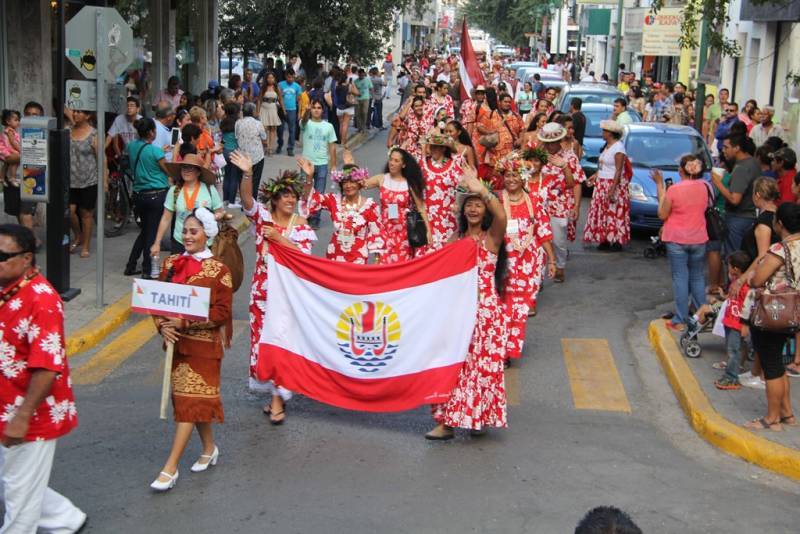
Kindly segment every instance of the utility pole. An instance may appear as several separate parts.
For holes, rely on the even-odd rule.
[[[704,17],[701,27],[700,47],[697,67],[697,79],[698,81],[696,89],[695,108],[696,115],[695,119],[695,123],[697,130],[702,132],[702,128],[705,94],[705,83],[700,82],[700,78],[707,61],[708,36],[710,29],[708,19]]]
[[[614,58],[612,67],[615,81],[619,84],[618,75],[618,67],[620,62],[622,31],[623,0],[618,0],[616,28],[616,44],[614,52]]]

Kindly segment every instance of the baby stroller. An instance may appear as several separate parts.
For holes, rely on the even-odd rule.
[[[658,257],[666,256],[666,246],[664,242],[660,239],[660,235],[650,236],[651,244],[644,248],[643,253],[644,257],[648,259],[654,259]]]
[[[686,357],[691,358],[699,358],[702,352],[702,348],[699,342],[699,334],[709,332],[711,332],[717,316],[718,310],[708,314],[704,323],[694,320],[690,320],[689,324],[681,336],[679,341],[681,349]]]

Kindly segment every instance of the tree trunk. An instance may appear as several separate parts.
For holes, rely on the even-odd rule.
[[[319,70],[317,66],[318,58],[316,51],[310,50],[301,50],[299,54],[302,64],[302,68],[304,69],[307,83],[312,83],[319,74]]]

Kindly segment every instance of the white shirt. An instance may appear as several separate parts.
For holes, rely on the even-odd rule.
[[[450,74],[443,71],[437,76],[436,81],[443,81],[449,83],[450,83]]]
[[[605,180],[613,180],[616,172],[615,155],[619,153],[625,154],[625,150],[622,141],[618,140],[600,154],[598,162],[598,179]]]
[[[581,82],[594,82],[596,81],[595,77],[587,74],[580,79]]]
[[[165,146],[171,146],[171,129],[163,125],[159,120],[155,120],[156,132],[156,136],[152,144],[160,149],[164,149]],[[164,150],[166,161],[171,161],[172,157],[172,150]]]
[[[787,137],[783,128],[778,124],[773,124],[767,132],[760,122],[751,129],[750,136],[757,148],[764,144],[764,143],[768,138],[773,136],[778,137],[785,142],[787,141]]]
[[[129,122],[125,114],[121,114],[116,116],[108,132],[108,136],[111,137],[118,135],[123,139],[126,145],[138,137],[133,124],[136,120],[141,119],[141,115],[137,114],[133,122]]]

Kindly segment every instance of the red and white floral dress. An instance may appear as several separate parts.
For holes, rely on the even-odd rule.
[[[468,354],[459,375],[458,381],[447,402],[433,406],[433,417],[436,422],[447,426],[478,430],[484,427],[507,427],[507,404],[504,380],[504,361],[507,338],[506,323],[502,306],[494,283],[497,255],[486,249],[482,239],[477,246],[479,276],[478,283],[479,295],[478,316]]]
[[[566,176],[565,171],[554,165],[547,163],[542,167],[541,174],[542,186],[546,185],[547,197],[546,207],[550,218],[560,218],[568,220],[575,201],[572,189],[567,187]]]
[[[525,193],[526,197],[520,204],[511,204],[504,190],[501,196],[508,220],[506,233],[504,237],[507,254],[507,276],[503,298],[503,303],[508,322],[508,341],[506,347],[506,358],[521,358],[529,310],[533,307],[542,282],[542,277],[546,259],[543,243],[553,240],[549,219],[544,208],[541,196],[533,192]]]
[[[575,184],[583,184],[587,179],[579,160],[573,150],[570,148],[568,149],[562,149],[560,155],[566,159],[572,173]],[[567,228],[567,237],[569,241],[575,241],[577,233],[577,219],[570,215]],[[571,193],[573,200],[571,209],[575,208],[581,200],[580,197],[576,198],[573,189]]]
[[[315,215],[325,208],[330,213],[334,230],[325,255],[328,260],[361,264],[366,264],[370,253],[379,254],[383,252],[383,237],[381,231],[380,211],[377,205],[372,199],[360,197],[359,203],[352,206],[344,202],[340,194],[323,194],[313,190],[307,200],[301,203],[301,212],[308,216]]]
[[[456,199],[456,189],[463,175],[464,161],[463,156],[455,155],[442,165],[437,164],[429,157],[424,159],[421,166],[426,185],[425,202],[427,215],[432,236],[432,241],[425,250],[429,252],[441,249],[448,241],[457,228],[456,214],[454,210]]]
[[[78,423],[65,348],[62,301],[50,284],[36,269],[31,269],[20,279],[4,288],[0,294],[0,435],[4,432],[6,424],[11,421],[25,400],[33,372],[39,370],[55,371],[56,377],[50,390],[42,402],[35,408],[24,441],[36,441],[56,439],[70,432]]]
[[[380,264],[389,264],[408,260],[413,258],[413,252],[409,244],[406,223],[406,216],[410,203],[410,195],[407,180],[395,180],[387,173],[383,178],[380,188],[381,217],[380,219],[384,251],[380,258]]]
[[[623,167],[622,175],[614,201],[610,201],[608,193],[613,183],[616,170],[615,157],[616,153],[626,154],[622,141],[617,141],[601,153],[598,163],[598,172],[583,237],[584,241],[592,243],[618,243],[624,245],[630,241],[630,201],[628,184],[630,178]]]
[[[425,101],[426,102],[423,115],[425,116],[427,124],[432,126],[435,118],[436,111],[441,108],[445,109],[447,120],[455,120],[455,108],[453,98],[449,95],[445,95],[444,99],[440,100],[435,95]]]
[[[409,153],[415,160],[420,161],[423,155],[422,144],[422,139],[427,132],[431,123],[427,121],[424,112],[422,117],[417,116],[412,110],[406,117],[403,124],[404,130],[400,147]]]
[[[267,208],[261,203],[254,203],[252,209],[245,211],[245,214],[255,226],[256,265],[254,270],[251,288],[249,309],[251,349],[250,356],[250,389],[275,392],[271,382],[265,383],[256,379],[256,372],[258,353],[258,347],[262,329],[265,323],[265,316],[267,301],[267,287],[268,283],[267,258],[269,242],[263,235],[263,227],[272,226],[296,245],[302,253],[310,254],[313,243],[317,238],[312,228],[308,224],[294,225],[289,229],[274,224],[271,214]],[[284,390],[280,392],[282,397],[288,398],[292,395]]]

